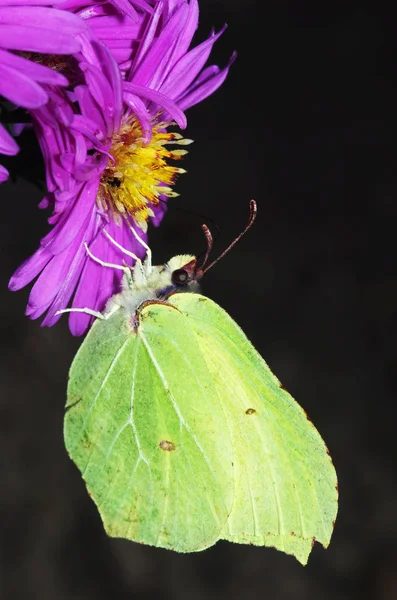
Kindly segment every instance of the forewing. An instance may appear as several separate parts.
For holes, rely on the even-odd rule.
[[[146,307],[140,314],[140,324],[137,333],[130,329],[120,310],[107,321],[96,321],[71,366],[65,422],[65,442],[70,455],[81,471],[89,492],[98,507],[108,534],[147,544],[188,552],[204,549],[219,539],[231,508],[233,497],[232,449],[228,424],[206,363],[185,316],[175,309],[159,304]]]
[[[303,410],[284,389],[236,323],[214,302],[200,295],[179,294],[172,297],[173,303],[187,315],[205,357],[217,391],[228,417],[234,451],[235,495],[233,507],[222,537],[233,542],[271,546],[293,555],[305,565],[315,539],[326,547],[329,543],[337,510],[337,483],[335,470],[323,440]]]

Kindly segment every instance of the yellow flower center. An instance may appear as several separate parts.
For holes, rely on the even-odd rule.
[[[113,158],[102,173],[97,201],[99,206],[104,210],[111,211],[116,221],[122,216],[130,215],[142,229],[146,231],[148,218],[154,215],[152,208],[159,204],[161,195],[168,197],[174,197],[178,195],[170,187],[175,181],[177,175],[187,171],[167,164],[167,159],[180,160],[188,151],[183,149],[168,150],[165,146],[170,144],[187,145],[192,141],[185,139],[178,133],[165,131],[170,123],[161,122],[153,125],[151,141],[147,143],[143,137],[142,127],[139,120],[135,119],[123,125],[119,131],[114,134],[109,152]]]

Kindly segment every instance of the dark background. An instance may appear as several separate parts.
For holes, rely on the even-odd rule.
[[[1,383],[2,527],[4,536],[0,598],[80,599],[90,600],[138,598],[191,599],[266,598],[272,600],[332,599],[389,600],[397,598],[397,483],[393,467],[395,454],[396,346],[397,84],[396,23],[386,11],[357,3],[318,8],[318,2],[235,0],[201,0],[201,26],[197,40],[203,40],[212,25],[230,24],[214,51],[215,61],[223,65],[234,48],[240,53],[222,90],[188,113],[187,135],[196,140],[184,165],[190,171],[176,184],[182,199],[174,200],[160,229],[150,231],[155,260],[159,264],[178,252],[200,253],[204,246],[200,226],[203,219],[178,209],[183,207],[215,221],[220,228],[219,251],[241,230],[247,219],[249,198],[258,200],[258,220],[248,236],[206,276],[202,289],[236,319],[281,380],[308,412],[329,446],[339,476],[340,510],[331,544],[326,552],[317,543],[306,567],[274,550],[220,543],[203,553],[184,555],[107,538],[80,476],[63,448],[62,423],[68,367],[81,340],[70,337],[66,319],[49,330],[23,316],[28,291],[12,293],[7,290],[8,278],[23,259],[33,252],[46,229],[45,214],[35,207],[43,194],[37,186],[22,180],[1,187]],[[40,165],[31,150],[19,155],[19,166],[35,173]]]

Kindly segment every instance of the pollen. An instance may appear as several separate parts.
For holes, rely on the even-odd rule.
[[[161,195],[171,198],[179,195],[171,187],[179,174],[186,173],[184,169],[168,164],[168,160],[179,161],[188,151],[184,149],[167,149],[167,145],[179,145],[184,146],[189,144],[193,141],[186,139],[176,132],[166,132],[171,123],[160,122],[153,125],[150,140],[145,139],[140,122],[135,119],[125,124],[114,134],[109,151],[111,157],[106,168],[102,173],[97,201],[101,209],[112,213],[114,220],[119,223],[121,217],[129,215],[142,230],[146,231],[148,218],[154,215],[153,208],[159,205]]]

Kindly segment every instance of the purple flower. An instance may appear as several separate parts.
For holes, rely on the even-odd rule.
[[[51,7],[52,2],[37,0],[26,1],[14,0],[0,0],[0,95],[18,106],[29,109],[36,109],[45,103],[48,98],[44,85],[67,85],[68,81],[62,74],[14,53],[13,51],[32,53],[69,54],[80,51],[80,43],[76,37],[86,29],[86,25],[74,15]],[[0,153],[14,155],[18,152],[18,146],[4,127],[0,124]],[[0,182],[5,180],[9,173],[0,165]]]
[[[123,76],[114,57],[105,44],[82,37],[83,46],[79,64],[86,81],[75,87],[72,96],[59,89],[51,92],[49,102],[44,106],[31,112],[46,164],[48,193],[40,207],[54,207],[49,221],[53,228],[42,240],[38,251],[18,269],[10,281],[10,289],[18,290],[38,276],[30,294],[26,314],[34,319],[46,313],[42,325],[52,326],[59,318],[56,312],[67,307],[72,298],[72,307],[102,311],[108,298],[118,290],[121,274],[119,270],[102,267],[87,255],[86,244],[94,256],[105,262],[113,264],[134,264],[120,250],[118,245],[140,257],[145,253],[135,234],[145,242],[148,218],[157,226],[163,215],[167,198],[175,196],[172,186],[178,174],[185,171],[167,162],[180,159],[187,150],[174,147],[191,142],[169,128],[174,120],[182,129],[187,125],[183,111],[212,93],[225,80],[230,64],[222,70],[213,65],[202,70],[214,43],[222,33],[211,34],[210,38],[192,50],[187,51],[199,20],[197,0],[157,2],[153,14],[147,14],[144,33],[136,43],[136,48],[128,70]],[[84,334],[93,318],[86,314],[72,312],[68,320],[73,335]]]

